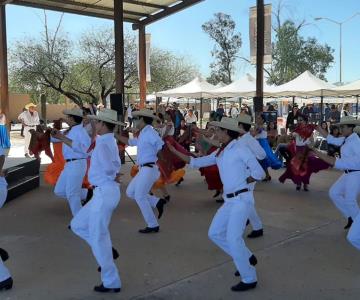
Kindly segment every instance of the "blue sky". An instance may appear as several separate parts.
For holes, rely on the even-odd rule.
[[[255,5],[256,0],[207,0],[179,13],[166,18],[147,27],[147,32],[152,34],[152,45],[170,50],[176,53],[187,56],[197,65],[204,76],[209,75],[209,64],[213,61],[210,53],[213,44],[201,29],[202,24],[212,18],[214,13],[219,12],[230,14],[237,24],[237,29],[241,34],[243,43],[240,52],[242,56],[249,57],[248,29],[249,7]],[[310,24],[302,29],[301,35],[315,37],[321,42],[329,44],[334,50],[335,62],[327,74],[328,81],[335,82],[339,80],[339,26],[326,21],[313,21],[314,17],[325,17],[340,21],[345,20],[356,12],[360,12],[360,0],[284,0],[285,8],[283,12],[283,19],[288,17],[298,21],[305,19]],[[8,41],[9,45],[25,36],[37,36],[42,29],[42,21],[43,14],[41,10],[7,4],[7,19]],[[343,81],[347,82],[360,79],[360,35],[357,30],[360,26],[360,15],[343,25]],[[112,21],[88,17],[65,14],[63,24],[63,30],[75,39],[85,30],[102,26],[112,26]],[[254,73],[254,68],[239,61],[236,66],[237,70],[236,74],[237,78],[247,72]],[[58,12],[48,12],[49,24],[55,26],[60,16]],[[264,1],[271,4],[275,7],[278,1]],[[132,32],[131,25],[126,24],[126,28]]]

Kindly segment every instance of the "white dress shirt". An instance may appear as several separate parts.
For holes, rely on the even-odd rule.
[[[267,137],[267,131],[264,129],[262,129],[260,133],[256,134],[255,138],[258,139],[266,139]]]
[[[96,145],[94,149],[91,154],[91,162],[89,170],[89,181],[92,185],[96,186],[100,186],[105,184],[108,182],[114,182],[116,176],[119,172],[121,167],[121,162],[120,160],[118,147],[113,133],[108,133],[97,137],[96,141]]]
[[[89,156],[87,152],[91,144],[91,139],[85,128],[81,122],[81,124],[73,126],[70,130],[66,135],[66,137],[72,140],[72,147],[67,146],[64,142],[62,148],[63,156],[65,160],[70,159],[85,159]]]
[[[163,140],[161,139],[159,135],[153,127],[147,124],[141,131],[138,138],[130,139],[128,140],[129,146],[137,146],[137,164],[142,165],[148,163],[153,163],[157,162],[158,158],[157,159],[157,154],[162,148],[164,144]]]
[[[261,180],[265,175],[264,171],[254,155],[250,151],[247,147],[243,147],[239,145],[237,139],[229,143],[221,153],[217,157],[218,150],[207,156],[196,158],[191,158],[189,167],[196,168],[206,167],[217,164],[219,171],[221,180],[223,184],[224,194],[232,193],[245,188],[249,188],[249,185],[246,180],[249,175],[256,180]]]
[[[185,117],[185,120],[186,124],[190,124],[195,123],[197,122],[197,118],[195,114],[194,113],[191,117],[188,113]]]
[[[255,156],[258,160],[262,160],[266,158],[266,154],[264,150],[261,146],[259,142],[248,132],[242,136],[238,139],[238,144],[241,146],[246,146]]]
[[[355,133],[352,133],[351,135],[346,138],[344,137],[339,137],[337,138],[329,134],[327,137],[327,142],[328,144],[332,144],[337,146],[341,146],[340,150],[341,158],[348,159],[346,158],[353,159],[358,158],[360,155],[360,140],[359,136]]]
[[[299,134],[295,133],[293,133],[293,135],[295,138],[296,146],[305,146],[310,144],[311,142],[310,138],[307,139],[303,139]]]
[[[27,126],[35,127],[35,126],[40,124],[39,116],[37,111],[34,111],[32,115],[27,109],[26,111],[22,112],[18,117],[18,119],[22,121],[26,127]]]

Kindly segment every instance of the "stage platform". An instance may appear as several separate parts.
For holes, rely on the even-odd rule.
[[[40,166],[40,161],[36,159],[28,158],[17,158],[7,157],[5,161],[4,169],[6,172],[6,179],[8,183],[8,194],[6,202],[10,201],[19,196],[31,190],[39,187],[40,183],[40,178],[39,174]]]

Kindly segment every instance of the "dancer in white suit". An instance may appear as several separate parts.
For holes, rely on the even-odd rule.
[[[250,130],[252,124],[250,115],[240,115],[237,119],[241,131],[241,135],[238,141],[239,145],[247,147],[250,151],[254,154],[258,161],[264,160],[266,157],[266,153],[257,140],[251,135]],[[257,213],[255,206],[255,200],[254,205],[250,213],[249,220],[253,230],[247,237],[250,238],[255,238],[263,236],[263,225],[260,218]],[[250,189],[255,190],[255,182],[249,185]]]
[[[354,166],[349,168],[338,168],[344,170],[344,174],[333,184],[329,191],[329,195],[334,204],[348,221],[344,229],[349,229],[360,211],[357,198],[360,193],[360,168],[355,165],[355,160],[360,157],[360,138],[354,131],[355,125],[360,125],[360,121],[350,116],[342,118],[339,124],[342,136],[337,138],[329,134],[319,126],[317,128],[320,134],[327,138],[327,143],[332,145],[341,146],[340,151],[341,159],[344,160],[354,161]]]
[[[26,110],[21,113],[18,117],[18,120],[23,124],[24,128],[24,147],[25,157],[30,157],[29,148],[31,137],[31,136],[30,130],[36,130],[36,126],[40,124],[40,121],[38,113],[36,110],[36,105],[32,103],[30,103],[25,106]]]
[[[88,154],[87,152],[91,143],[91,139],[82,123],[83,119],[83,111],[80,109],[74,109],[70,110],[64,110],[64,114],[67,116],[66,121],[70,127],[64,134],[54,128],[52,131],[52,137],[61,141],[71,140],[71,143],[64,142],[62,150],[64,158],[66,162],[63,170],[57,181],[54,192],[58,197],[66,198],[69,204],[73,216],[75,216],[80,210],[82,206],[81,203],[81,199],[86,199],[87,189],[82,189],[83,179],[86,173],[87,167],[87,161],[86,161]]]
[[[116,266],[113,259],[118,257],[117,251],[113,248],[109,231],[109,226],[112,215],[120,200],[120,187],[117,179],[120,174],[121,163],[117,144],[113,132],[116,125],[126,126],[126,124],[117,121],[117,112],[109,109],[102,109],[97,116],[88,116],[88,118],[97,120],[96,131],[98,135],[95,148],[91,153],[90,169],[88,174],[89,180],[94,189],[93,197],[78,213],[73,219],[71,223],[71,227],[72,231],[87,242],[91,248],[98,264],[102,282],[99,286],[94,287],[95,292],[120,292],[121,288],[121,280]]]
[[[7,251],[1,248],[0,249],[0,291],[3,290],[8,290],[12,288],[13,284],[13,280],[11,276],[9,271],[4,264],[4,263],[9,257]],[[5,161],[5,154],[3,148],[0,147],[0,208],[3,206],[6,200],[7,196],[7,184],[3,170],[3,166]]]
[[[141,211],[147,225],[144,229],[140,229],[139,232],[144,234],[151,233],[155,233],[159,231],[159,225],[153,211],[155,207],[159,210],[158,219],[163,215],[164,206],[166,203],[165,199],[159,198],[154,195],[149,195],[153,185],[160,176],[160,172],[156,163],[158,159],[157,154],[163,148],[164,143],[157,131],[153,128],[152,124],[154,120],[158,120],[160,119],[154,115],[153,111],[145,109],[132,113],[133,119],[133,123],[140,132],[138,138],[130,139],[121,136],[117,136],[118,140],[123,143],[132,146],[137,146],[137,163],[140,168],[138,173],[132,180],[128,186],[126,192],[128,197],[135,200]]]
[[[205,167],[216,164],[218,167],[224,191],[223,195],[225,202],[217,212],[209,228],[209,238],[225,252],[232,257],[235,265],[241,277],[241,281],[230,289],[234,291],[243,291],[255,288],[257,284],[257,279],[255,267],[256,262],[256,258],[246,246],[243,238],[243,234],[254,203],[253,192],[249,185],[254,182],[265,178],[265,173],[256,158],[247,147],[240,146],[237,140],[240,130],[236,119],[223,117],[221,122],[212,122],[209,124],[217,127],[216,134],[217,139],[222,145],[220,149],[207,156],[196,158],[192,158],[179,152],[172,146],[168,145],[171,151],[191,166],[196,168]]]

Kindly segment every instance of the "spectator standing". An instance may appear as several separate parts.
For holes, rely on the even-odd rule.
[[[6,125],[6,117],[0,108],[0,147],[4,149],[9,149],[11,145]]]
[[[24,126],[25,145],[24,146],[25,157],[30,157],[29,152],[29,147],[31,136],[30,130],[36,130],[36,126],[40,124],[40,121],[38,113],[36,110],[36,105],[32,103],[30,103],[25,106],[26,110],[26,111],[22,112],[18,117],[19,121],[21,121]]]
[[[197,118],[195,114],[194,114],[192,109],[189,109],[189,110],[186,116],[185,115],[185,119],[186,125],[195,124],[196,126]]]
[[[341,115],[340,111],[338,111],[337,107],[333,104],[331,107],[331,111],[329,117],[330,118],[326,121],[328,121],[332,124],[341,122],[340,121]]]
[[[224,109],[223,104],[220,104],[216,111],[217,116],[217,120],[220,121],[221,121],[222,117],[223,117],[225,112]]]
[[[129,124],[129,127],[133,126],[132,125],[132,121],[133,119],[132,114],[133,108],[132,104],[130,104],[127,109],[127,116]]]
[[[294,104],[293,110],[288,114],[286,124],[286,130],[290,129],[288,130],[292,131],[294,129],[297,124],[297,120],[299,115],[300,115],[299,109],[297,104]]]

